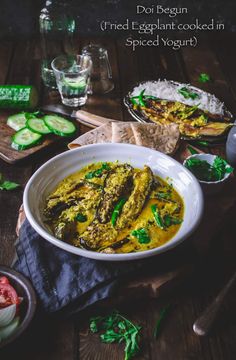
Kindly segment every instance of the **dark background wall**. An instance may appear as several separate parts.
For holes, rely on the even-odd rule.
[[[84,34],[89,33],[99,33],[99,22],[104,19],[121,21],[127,17],[134,19],[143,17],[144,20],[151,20],[151,16],[135,15],[136,4],[145,5],[159,4],[167,7],[188,7],[189,12],[185,19],[189,21],[195,17],[199,17],[202,21],[207,20],[212,17],[216,19],[224,22],[228,31],[236,31],[236,0],[154,0],[78,0],[64,1],[71,3],[71,8],[78,19],[79,31]],[[0,37],[28,37],[37,34],[38,30],[38,19],[40,10],[46,2],[45,0],[0,0]],[[168,17],[163,17],[164,21]],[[152,18],[156,19],[157,15]]]

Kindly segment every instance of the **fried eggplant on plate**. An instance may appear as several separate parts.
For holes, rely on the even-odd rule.
[[[151,81],[142,83],[137,86],[129,93],[125,99],[125,103],[132,116],[137,120],[142,122],[149,121],[160,124],[166,124],[175,123],[179,125],[180,132],[183,138],[192,139],[201,139],[216,140],[225,136],[233,124],[232,119],[232,115],[218,99],[212,95],[192,86],[164,80],[160,81]]]

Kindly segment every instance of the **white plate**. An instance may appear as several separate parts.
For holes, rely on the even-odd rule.
[[[190,235],[196,228],[199,224],[203,210],[203,196],[201,188],[195,177],[184,167],[172,158],[157,151],[144,147],[126,144],[96,144],[82,147],[67,151],[53,158],[47,162],[36,171],[30,179],[25,188],[23,202],[26,215],[31,225],[43,238],[56,246],[74,254],[98,260],[115,261],[126,261],[144,258],[159,254],[175,247]],[[146,164],[151,168],[154,173],[164,179],[169,177],[174,187],[183,198],[185,207],[184,216],[184,220],[177,234],[169,241],[163,245],[157,248],[140,252],[124,254],[105,254],[81,249],[60,240],[55,237],[44,223],[43,210],[47,196],[53,191],[58,183],[66,177],[93,162],[117,161],[124,162],[129,162],[133,167],[142,168]]]

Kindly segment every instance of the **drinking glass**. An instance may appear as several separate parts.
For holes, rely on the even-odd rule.
[[[51,64],[55,75],[58,89],[60,93],[63,104],[68,106],[75,107],[83,105],[86,103],[91,70],[92,65],[92,61],[88,55],[61,55],[54,59]]]
[[[101,47],[101,45],[97,44],[90,44],[82,48],[82,54],[90,57],[92,61],[92,65],[90,85],[89,92],[96,94],[104,94],[109,92],[114,89],[114,84],[112,80],[112,74],[111,67],[109,62],[108,53],[106,49]]]

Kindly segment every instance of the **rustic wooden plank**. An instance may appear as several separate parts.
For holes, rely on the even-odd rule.
[[[0,44],[0,70],[1,68],[0,77],[0,84],[4,84],[5,83],[7,79],[8,71],[10,64],[13,51],[13,43],[9,41],[1,41]]]
[[[191,84],[196,86],[204,90],[213,94],[221,100],[225,102],[225,104],[231,112],[236,112],[236,103],[227,80],[224,76],[222,69],[215,52],[212,49],[211,42],[204,37],[196,48],[189,48],[187,47],[182,49],[182,53],[185,66]],[[212,79],[212,81],[205,83],[199,82],[198,78],[201,73],[205,73],[209,74]]]
[[[225,33],[221,32],[217,38],[213,36],[209,36],[209,42],[212,48],[216,55],[219,62],[221,68],[227,81],[227,83],[230,88],[235,100],[236,98],[236,78],[235,55],[235,49],[234,45],[236,41],[236,37],[235,33]],[[235,107],[233,110],[235,111]]]
[[[0,231],[1,246],[0,257],[0,262],[9,266],[14,256],[14,248],[13,244],[16,238],[15,231],[15,224],[19,207],[22,201],[22,190],[31,173],[31,165],[23,166],[20,165],[13,167],[6,164],[0,159],[0,171],[5,178],[17,182],[21,184],[21,188],[11,192],[3,191],[0,192],[0,207],[5,210],[0,212],[0,222],[2,225]],[[29,67],[25,66],[26,59],[21,47],[17,46],[14,49],[14,55],[11,62],[9,72],[8,71],[8,66],[3,62],[0,63],[0,75],[10,83],[16,83],[15,81],[19,81],[19,83],[26,83],[29,79]],[[0,146],[2,147],[7,138],[2,138]],[[28,63],[30,60],[32,54],[28,51]],[[9,51],[8,57],[5,58],[5,61],[9,61],[10,64]],[[1,117],[4,117],[5,112],[1,110]],[[28,44],[28,48],[30,48],[31,44]],[[11,43],[8,47],[11,48]],[[15,80],[15,73],[17,80]]]

